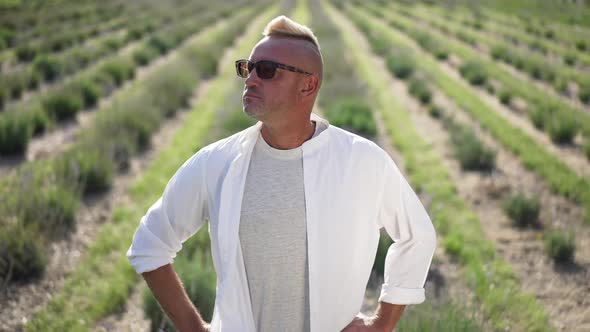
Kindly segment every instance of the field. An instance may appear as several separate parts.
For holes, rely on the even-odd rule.
[[[161,194],[168,181],[183,162],[202,147],[255,124],[242,111],[243,80],[236,77],[233,60],[247,57],[268,21],[281,13],[311,27],[318,37],[324,60],[324,79],[315,111],[333,124],[374,141],[391,155],[425,205],[437,231],[438,245],[426,283],[426,302],[406,309],[397,331],[590,331],[590,4],[586,1],[530,0],[456,1],[234,0],[211,3],[203,0],[0,1],[0,331],[171,331],[175,330],[125,256],[140,219]],[[207,321],[212,317],[216,280],[205,226],[181,249],[173,265],[193,302]],[[361,311],[373,313],[383,278],[383,261],[391,240],[383,233]]]

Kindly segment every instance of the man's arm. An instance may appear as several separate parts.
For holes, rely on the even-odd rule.
[[[170,263],[152,271],[141,273],[155,297],[174,324],[177,329],[181,332],[195,331],[200,332],[209,332],[209,326],[203,319],[188,297],[180,280]]]
[[[400,319],[406,306],[407,305],[402,305],[392,304],[385,302],[379,302],[378,308],[375,313],[375,318],[373,322],[373,326],[381,329],[384,331],[392,331],[395,327]]]

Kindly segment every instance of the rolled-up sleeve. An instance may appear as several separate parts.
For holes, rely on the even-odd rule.
[[[127,256],[131,264],[138,274],[154,270],[164,265],[172,263],[177,253],[182,249],[182,243],[196,233],[204,224],[208,217],[206,179],[206,153],[202,150],[194,155],[181,166],[169,181],[161,197],[152,205],[141,219],[133,237],[133,240],[127,252]]]
[[[383,227],[394,242],[389,248],[386,256],[384,268],[384,283],[380,294],[379,301],[395,304],[415,304],[423,302],[425,298],[424,286],[429,269],[436,246],[436,233],[430,218],[419,199],[391,158],[388,155],[383,176],[383,185],[379,208],[378,222],[380,227]]]

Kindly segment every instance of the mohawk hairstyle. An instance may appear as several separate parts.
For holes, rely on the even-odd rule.
[[[316,37],[310,28],[298,23],[283,15],[281,15],[273,19],[268,23],[264,29],[263,34],[265,36],[279,36],[298,39],[306,40],[314,44],[315,47],[319,50],[320,48],[319,43]]]

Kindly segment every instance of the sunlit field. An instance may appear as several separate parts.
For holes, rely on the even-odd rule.
[[[0,331],[176,331],[142,279],[129,264],[126,253],[140,219],[162,193],[169,179],[190,156],[205,146],[255,124],[242,110],[243,79],[236,77],[234,59],[247,58],[267,22],[282,14],[311,27],[319,40],[324,61],[324,76],[315,112],[334,125],[371,140],[390,154],[428,211],[437,232],[437,248],[425,286],[426,302],[407,307],[396,331],[590,331],[590,3],[586,1],[531,0],[453,1],[235,0],[213,2],[202,0],[83,0],[0,0]],[[208,322],[212,317],[216,293],[216,276],[211,256],[207,225],[186,242],[173,263],[191,300]],[[391,240],[383,230],[361,312],[373,314],[383,280],[384,260]]]

